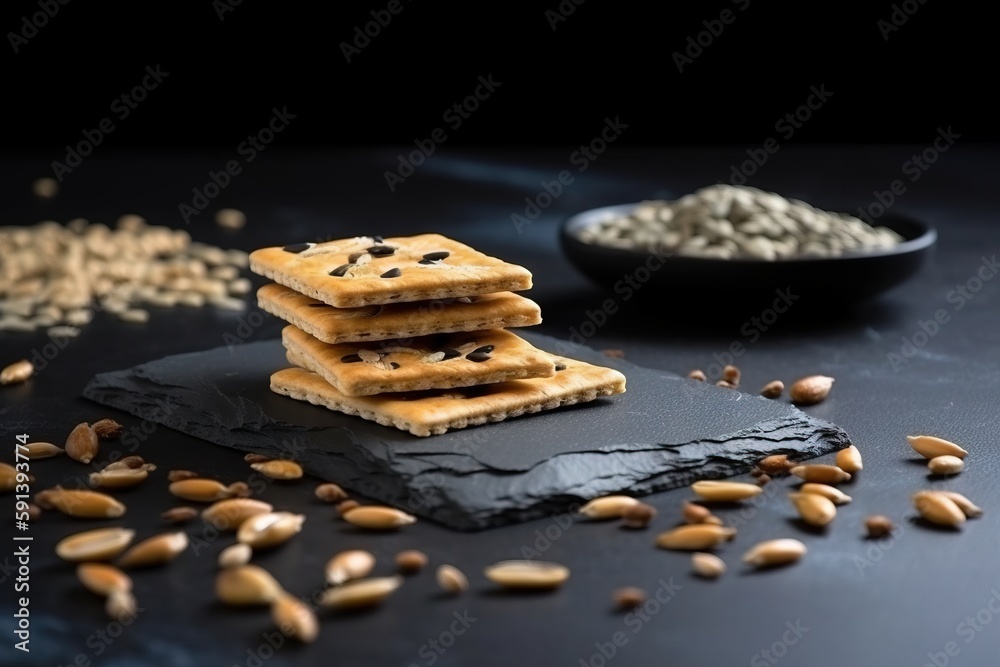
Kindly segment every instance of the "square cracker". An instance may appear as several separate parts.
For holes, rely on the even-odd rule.
[[[626,378],[619,371],[574,360],[552,357],[561,369],[551,378],[524,379],[465,388],[356,397],[346,397],[317,374],[301,368],[283,369],[271,375],[270,384],[274,392],[403,430],[422,437],[444,433],[450,429],[464,428],[592,400],[625,392]]]
[[[526,290],[532,288],[532,275],[527,269],[484,254],[440,234],[423,234],[414,236],[387,238],[378,243],[374,237],[359,237],[322,243],[258,249],[250,254],[250,267],[252,271],[309,296],[336,307],[350,307],[478,295],[496,292]],[[443,260],[428,260],[424,256],[433,253],[448,254]]]
[[[292,326],[286,326],[282,332],[282,340],[291,362],[316,373],[346,396],[362,396],[383,393],[456,388],[517,379],[554,376],[556,365],[551,356],[510,332],[500,329],[432,335],[414,338],[356,343],[327,344]],[[473,356],[474,360],[466,356],[476,350],[485,350],[488,346],[490,351]],[[368,360],[359,359],[358,353],[368,356]]]
[[[261,309],[284,320],[326,343],[340,343],[410,337],[438,333],[532,326],[542,323],[540,307],[534,301],[510,292],[418,302],[410,302],[349,308],[337,308],[278,284],[267,284],[257,291],[257,302]]]

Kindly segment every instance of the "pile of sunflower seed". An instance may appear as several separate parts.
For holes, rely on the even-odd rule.
[[[774,260],[802,257],[831,257],[851,252],[892,247],[903,240],[897,233],[885,227],[873,227],[853,216],[819,209],[799,200],[785,198],[777,194],[750,187],[719,184],[706,187],[675,200],[652,200],[643,202],[625,216],[611,215],[579,233],[580,239],[588,243],[626,249],[706,258]]]
[[[248,253],[193,242],[187,231],[149,225],[138,215],[125,215],[118,220],[114,229],[99,223],[92,224],[81,218],[63,225],[50,220],[31,226],[0,227],[0,331],[30,331],[46,328],[51,335],[74,337],[100,310],[129,322],[145,322],[150,315],[142,306],[171,307],[179,306],[196,307],[207,306],[234,310],[244,310],[246,302],[243,296],[253,288],[249,279],[241,276],[241,269],[248,267]]]

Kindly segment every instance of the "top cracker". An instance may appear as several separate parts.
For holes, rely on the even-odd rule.
[[[358,237],[322,243],[307,243],[259,249],[250,254],[250,270],[334,307],[350,307],[470,296],[505,291],[520,291],[532,288],[532,275],[527,269],[481,253],[463,244],[438,234],[424,234],[408,237]]]

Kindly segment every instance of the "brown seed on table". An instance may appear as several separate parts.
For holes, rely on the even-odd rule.
[[[596,498],[589,501],[580,508],[579,507],[578,513],[591,519],[607,519],[620,518],[626,509],[639,503],[640,501],[633,497],[621,495],[611,495]]]
[[[28,444],[23,452],[29,459],[33,460],[49,458],[65,453],[64,449],[51,443],[43,442],[35,442]]]
[[[267,605],[272,604],[283,592],[282,587],[268,572],[259,566],[249,564],[224,569],[220,571],[216,578],[215,588],[217,597],[224,603],[233,606],[244,606]]]
[[[704,506],[689,502],[687,502],[683,505],[682,514],[684,521],[688,524],[700,524],[704,523],[721,524],[721,520],[714,516],[710,510]]]
[[[436,580],[441,589],[447,593],[454,595],[466,591],[469,586],[466,576],[457,568],[451,565],[444,564],[438,567],[436,574]]]
[[[103,528],[85,531],[64,538],[57,543],[55,549],[56,554],[64,560],[74,562],[110,560],[123,551],[134,538],[135,531],[130,529],[117,527],[113,528]]]
[[[103,471],[107,471],[125,469],[132,469],[143,468],[149,471],[156,470],[155,464],[147,464],[141,456],[132,455],[113,462],[104,467]]]
[[[110,617],[123,623],[128,622],[130,618],[134,618],[137,613],[137,605],[132,591],[115,591],[107,597],[105,608],[106,612]]]
[[[417,572],[423,568],[428,564],[429,560],[426,554],[418,550],[406,550],[396,554],[395,561],[396,565],[400,572],[404,574],[412,574]]]
[[[148,477],[148,472],[142,468],[128,469],[104,470],[99,472],[91,473],[88,477],[88,482],[92,488],[97,488],[115,489],[126,488],[138,485]]]
[[[272,512],[274,508],[271,504],[253,498],[230,498],[217,501],[201,512],[201,516],[204,520],[216,528],[222,530],[237,530],[245,521],[254,516]]]
[[[678,550],[700,551],[716,547],[733,538],[736,533],[735,529],[718,525],[705,523],[680,526],[660,534],[656,539],[656,546],[663,549]]]
[[[29,474],[19,471],[14,466],[0,461],[0,492],[13,491],[18,484],[31,483],[34,481],[34,477]]]
[[[963,512],[967,518],[977,518],[982,516],[983,510],[977,506],[965,496],[959,493],[951,491],[936,491],[940,494],[952,500]]]
[[[181,523],[192,520],[197,517],[199,513],[196,508],[185,506],[177,506],[166,511],[161,514],[161,518],[171,523]]]
[[[934,524],[953,527],[958,527],[966,521],[966,515],[958,505],[950,498],[934,491],[919,491],[912,495],[913,504],[923,519]]]
[[[221,227],[228,229],[240,229],[246,224],[246,217],[244,213],[238,209],[228,208],[224,208],[216,212],[215,217],[216,223]]]
[[[272,606],[272,617],[281,632],[286,636],[293,637],[305,643],[310,643],[315,641],[318,635],[318,621],[315,614],[310,607],[294,596],[285,593],[279,596]]]
[[[625,353],[624,350],[610,348],[602,350],[602,353],[606,356],[610,358],[618,358],[620,359],[625,357]]]
[[[829,524],[836,516],[836,507],[831,500],[819,494],[805,493],[790,493],[789,497],[803,521],[813,526],[823,527]]]
[[[7,366],[0,372],[0,385],[10,385],[24,382],[29,379],[34,372],[34,367],[32,363],[26,359],[22,359]]]
[[[798,380],[789,388],[789,394],[792,402],[802,405],[810,405],[818,403],[825,399],[828,395],[834,382],[834,378],[821,375],[813,375]]]
[[[798,540],[786,538],[765,541],[757,544],[744,554],[743,561],[748,564],[757,567],[769,567],[789,564],[799,560],[807,551],[805,544]]]
[[[890,535],[894,527],[892,520],[883,515],[870,515],[865,520],[865,527],[867,532],[867,536],[871,538],[878,538]]]
[[[252,549],[248,544],[238,543],[227,547],[220,552],[217,561],[220,568],[228,568],[241,566],[248,564],[253,554]]]
[[[734,387],[738,387],[741,377],[741,372],[735,365],[726,365],[723,369],[723,375],[722,379],[730,383]]]
[[[616,608],[624,611],[637,607],[645,602],[648,596],[644,589],[636,587],[625,587],[614,590],[613,594],[613,598]]]
[[[764,397],[774,399],[780,397],[784,390],[784,383],[779,380],[774,380],[764,385],[759,394]]]
[[[132,590],[132,581],[130,577],[119,569],[110,565],[99,563],[83,563],[77,567],[77,576],[87,589],[105,598],[115,592],[122,593]]]
[[[956,456],[946,455],[931,458],[928,462],[928,468],[930,473],[938,475],[951,475],[959,473],[964,467],[964,461]]]
[[[344,515],[351,510],[355,508],[360,507],[360,503],[354,500],[349,499],[341,502],[337,504],[335,509],[340,516]]]
[[[399,575],[351,581],[325,590],[319,602],[321,606],[337,610],[345,610],[356,609],[378,605],[400,586],[403,582],[403,577]]]
[[[836,484],[850,480],[852,476],[837,466],[818,464],[809,464],[805,465],[798,465],[789,470],[792,474],[808,482],[816,482],[826,484]]]
[[[806,482],[799,487],[799,493],[816,494],[825,497],[836,505],[840,505],[850,503],[852,498],[837,488],[826,484]]]
[[[761,473],[757,475],[755,481],[757,485],[762,487],[766,485],[771,482],[771,478],[768,474]]]
[[[691,484],[691,490],[702,499],[710,501],[731,502],[743,500],[756,496],[762,493],[761,487],[755,484],[713,480],[702,480]]]
[[[327,583],[336,586],[348,581],[365,577],[372,572],[376,562],[374,555],[367,551],[361,550],[347,550],[337,554],[328,561],[325,567],[325,574]]]
[[[726,380],[722,379],[723,380],[718,380],[715,384],[715,386],[723,388],[732,389],[737,389],[737,385],[735,385]]]
[[[787,473],[798,464],[789,460],[787,455],[781,454],[776,455],[770,455],[760,460],[755,466],[762,472],[773,476]]]
[[[254,453],[249,453],[244,456],[244,461],[251,464],[265,462],[273,459],[273,457],[263,455]]]
[[[164,533],[147,539],[135,545],[123,554],[118,561],[118,565],[123,568],[142,567],[165,564],[171,561],[187,548],[189,541],[186,532],[174,532],[170,533]]]
[[[244,494],[247,488],[246,484],[242,482],[236,482],[227,486],[216,480],[207,478],[195,478],[172,482],[169,486],[169,492],[179,498],[196,502],[214,502],[218,500],[240,496]]]
[[[857,447],[853,444],[848,447],[837,452],[836,457],[836,465],[846,472],[853,474],[863,469],[863,464],[861,454]]]
[[[92,518],[99,519],[120,517],[125,513],[126,509],[124,505],[110,496],[99,492],[84,490],[69,490],[57,487],[41,491],[36,495],[35,500],[40,507],[47,509],[54,508],[67,515],[82,518]]]
[[[27,512],[29,520],[33,521],[38,520],[41,516],[42,512],[41,508],[33,503],[29,503],[28,506]]]
[[[294,461],[283,459],[273,459],[268,461],[255,463],[251,464],[251,468],[270,478],[280,480],[287,480],[298,479],[303,476],[303,470],[299,464]]]
[[[514,589],[549,589],[561,586],[570,577],[570,571],[567,567],[557,563],[529,560],[510,560],[498,562],[484,569],[484,575],[491,581],[504,587]]]
[[[907,436],[907,440],[914,450],[926,458],[931,459],[940,456],[948,455],[963,459],[968,455],[967,451],[956,444],[946,440],[932,436],[921,435],[919,436]]]
[[[347,522],[359,527],[376,530],[390,530],[415,523],[417,518],[392,507],[384,506],[360,506],[347,511],[343,516]]]
[[[118,439],[124,432],[124,426],[111,419],[102,419],[91,425],[93,429],[99,438],[103,440],[108,439]]]
[[[707,377],[705,373],[699,369],[695,369],[688,373],[688,378],[703,382],[707,380]]]
[[[645,528],[656,515],[658,511],[652,506],[641,502],[627,508],[622,515],[623,522],[626,527],[638,529]]]
[[[172,470],[168,472],[167,478],[169,482],[174,482],[189,479],[197,478],[201,475],[193,471],[187,470]]]
[[[36,196],[45,199],[50,199],[56,196],[59,191],[59,181],[50,177],[43,177],[34,181],[32,185],[32,193]]]
[[[714,554],[703,552],[697,552],[692,554],[692,566],[694,573],[701,577],[714,579],[725,573],[726,566],[723,560]]]
[[[340,486],[334,483],[322,483],[316,487],[315,494],[317,498],[325,502],[339,502],[347,499],[348,495]]]
[[[77,425],[69,435],[65,444],[65,450],[68,456],[73,459],[83,463],[88,463],[96,456],[99,446],[98,437],[91,426],[85,422]]]
[[[305,519],[304,515],[287,512],[269,512],[271,513],[257,514],[250,517],[240,525],[237,531],[237,541],[250,545],[254,550],[271,548],[282,544],[301,531]]]

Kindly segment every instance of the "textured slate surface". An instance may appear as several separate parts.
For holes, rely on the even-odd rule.
[[[843,447],[850,441],[843,429],[807,415],[788,404],[706,384],[607,357],[594,350],[530,332],[520,333],[539,348],[622,370],[628,381],[626,394],[484,426],[424,438],[274,394],[269,389],[268,375],[287,364],[280,341],[274,340],[171,356],[129,369],[99,374],[86,387],[84,397],[222,446],[297,459],[308,472],[362,494],[460,530],[477,530],[541,517],[593,497],[623,491],[638,495],[677,487],[699,479],[745,473],[753,462],[771,452],[793,453],[798,458],[811,458]]]

